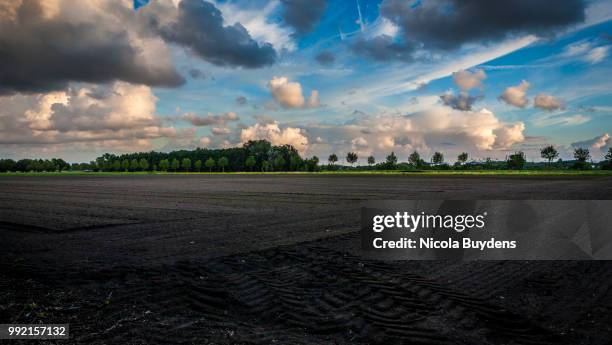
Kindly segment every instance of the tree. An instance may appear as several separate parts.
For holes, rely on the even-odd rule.
[[[432,157],[432,163],[436,165],[439,165],[443,163],[444,161],[444,157],[442,153],[437,151],[436,151]]]
[[[608,170],[612,170],[612,147],[610,147],[604,157],[604,162],[602,162],[602,169]]]
[[[576,148],[574,151],[574,157],[577,161],[581,162],[585,162],[590,159],[590,153],[588,149],[582,148]]]
[[[69,164],[65,161],[63,159],[53,158],[51,161],[54,167],[54,169],[60,172],[69,168]],[[111,171],[112,167],[112,163],[109,159],[107,162],[106,160],[106,169]]]
[[[386,162],[387,168],[391,169],[395,169],[397,162],[397,157],[394,152],[391,152],[386,158]]]
[[[209,172],[212,172],[212,168],[214,167],[216,163],[214,159],[211,157],[209,157],[204,163],[207,168],[209,168]]]
[[[280,171],[284,170],[284,165],[285,167],[286,162],[282,155],[278,155],[274,160],[273,165],[275,170]]]
[[[272,147],[271,143],[265,140],[251,140],[244,144],[243,147],[245,151],[243,157],[254,156],[256,163],[253,168],[257,168],[257,162],[261,162],[259,168],[263,170],[262,166],[263,162],[269,159],[269,155],[272,151]]]
[[[139,169],[139,164],[138,160],[134,158],[134,159],[131,160],[130,165],[130,169],[133,171],[135,171]]]
[[[120,160],[116,160],[113,162],[113,166],[112,166],[114,171],[120,171],[121,169],[121,162]]]
[[[469,157],[467,152],[462,152],[462,153],[458,155],[457,161],[459,164],[460,165],[465,164],[467,162],[468,158]]]
[[[181,167],[187,172],[189,172],[191,168],[191,160],[188,158],[183,158],[182,160]]]
[[[373,156],[369,156],[367,159],[367,161],[368,165],[373,166],[371,165],[375,164],[375,157]]]
[[[541,149],[540,153],[542,158],[546,159],[548,162],[549,166],[552,164],[550,163],[560,155],[553,145],[549,145]]]
[[[268,160],[264,160],[263,162],[262,160],[262,171],[268,171],[269,166],[269,162]]]
[[[223,173],[225,168],[229,163],[229,161],[227,157],[224,156],[219,159],[218,164],[222,169],[222,171]]]
[[[177,159],[173,159],[171,162],[171,169],[175,172],[179,169],[180,165],[179,161]]]
[[[302,164],[302,160],[300,156],[296,153],[290,155],[290,170],[293,171],[298,170],[298,169]]]
[[[526,162],[526,158],[524,152],[520,151],[518,151],[513,154],[509,156],[507,160],[507,164],[509,169],[515,169],[522,170]]]
[[[130,166],[130,162],[126,159],[125,158],[122,162],[122,167],[126,172],[128,171]]]
[[[255,156],[251,156],[253,155],[249,156],[248,156],[245,162],[245,166],[249,168],[251,172],[252,170],[253,172],[253,167],[256,163],[256,161]]]
[[[202,163],[202,161],[200,160],[196,160],[194,164],[195,169],[199,172],[201,171]]]
[[[160,170],[165,171],[166,171],[170,168],[170,164],[168,160],[169,159],[164,159],[159,162],[159,166]]]
[[[334,165],[338,160],[338,158],[336,154],[334,153],[332,154],[330,154],[328,158],[328,161],[330,165]]]
[[[315,156],[310,157],[312,158],[307,158],[303,160],[303,170],[306,171],[313,172],[318,170],[319,157]]]
[[[148,170],[149,166],[149,165],[148,161],[144,158],[142,158],[139,162],[139,164],[140,168],[144,171]]]
[[[414,152],[409,155],[408,160],[409,163],[415,168],[421,167],[422,161],[420,154],[415,150]]]
[[[348,152],[346,156],[346,161],[353,166],[356,161],[357,163],[358,157],[357,153],[353,152]]]
[[[612,161],[612,147],[609,147],[607,152],[605,156],[604,157],[605,160],[608,161]]]
[[[574,158],[578,161],[574,164],[574,168],[579,169],[585,169],[589,168],[587,161],[590,160],[590,153],[588,149],[584,148],[576,148],[574,151]]]
[[[12,171],[14,170],[16,166],[16,162],[14,160],[10,159],[1,159],[0,162],[0,172],[7,172]]]

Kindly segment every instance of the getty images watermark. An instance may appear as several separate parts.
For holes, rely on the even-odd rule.
[[[362,226],[361,237],[364,254],[382,259],[406,259],[417,260],[440,259],[482,260],[574,260],[612,259],[612,222],[608,216],[612,209],[612,201],[606,200],[591,201],[527,200],[512,201],[502,200],[415,200],[409,201],[379,201],[365,203],[362,208]]]
[[[425,211],[415,215],[405,211],[401,212],[397,211],[394,215],[388,214],[380,214],[372,216],[372,231],[379,233],[388,230],[401,230],[414,233],[420,230],[424,231],[428,229],[454,231],[458,233],[465,231],[481,230],[485,228],[485,219],[488,213],[486,211],[481,214],[455,215],[426,214]],[[495,240],[495,237],[485,241],[479,240],[474,240],[469,237],[463,237],[460,241],[452,238],[442,239],[429,236],[425,237],[419,236],[418,239],[403,237],[398,240],[386,240],[381,237],[376,237],[373,239],[372,246],[377,249],[389,248],[393,249],[398,248],[417,249],[415,248],[436,249],[446,249],[450,248],[455,249],[461,248],[468,249],[476,248],[480,250],[484,250],[488,248],[506,248],[513,249],[517,247],[516,240],[504,241]]]

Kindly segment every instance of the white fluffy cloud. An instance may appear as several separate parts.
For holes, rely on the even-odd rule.
[[[404,116],[388,115],[361,118],[347,125],[336,126],[326,125],[315,125],[307,128],[310,135],[322,138],[321,142],[328,144],[319,146],[313,145],[312,153],[323,156],[330,153],[335,152],[342,155],[351,150],[357,150],[363,154],[373,154],[379,158],[385,157],[391,150],[403,157],[415,150],[425,155],[430,154],[437,149],[449,153],[467,151],[472,153],[479,152],[484,155],[489,151],[512,149],[513,145],[523,142],[525,125],[521,122],[509,123],[503,121],[490,111],[485,109],[478,111],[460,111],[441,106],[437,106],[427,110]]]
[[[522,108],[526,107],[528,103],[528,100],[526,96],[526,92],[530,85],[527,81],[523,80],[519,85],[506,88],[504,92],[499,96],[499,99],[510,105]]]
[[[211,139],[207,137],[201,137],[199,140],[199,142],[200,146],[204,147],[208,147],[210,145],[211,141]]]
[[[220,9],[223,15],[225,25],[232,25],[238,22],[242,24],[248,31],[251,36],[260,43],[271,43],[277,51],[287,50],[292,52],[297,47],[291,38],[292,30],[289,28],[269,20],[269,18],[278,8],[281,2],[275,1],[268,2],[264,7],[250,8],[245,8],[243,3],[243,7],[231,2],[219,2],[215,1],[215,5]]]
[[[276,120],[275,122],[263,124],[257,123],[249,127],[242,129],[240,138],[243,143],[252,140],[268,140],[274,145],[282,145],[287,144],[291,145],[303,154],[308,150],[309,141],[304,130],[300,128],[291,127],[281,128]]]
[[[582,148],[587,148],[590,150],[592,157],[596,160],[602,159],[605,153],[612,145],[612,139],[608,133],[604,133],[591,139],[575,142],[570,145],[575,148],[579,147]]]
[[[472,72],[465,70],[460,70],[452,74],[453,80],[460,89],[465,92],[475,88],[483,88],[482,82],[486,77],[485,71],[479,69]]]
[[[309,99],[306,101],[303,95],[301,83],[295,82],[291,82],[285,77],[275,77],[268,82],[268,87],[273,97],[278,104],[285,108],[292,108],[315,107],[319,107],[319,95],[317,90],[312,90]]]
[[[572,147],[587,147],[591,149],[597,149],[601,150],[606,148],[610,146],[612,140],[608,132],[601,135],[587,140],[572,143]]]
[[[534,99],[534,106],[545,110],[550,111],[559,110],[564,108],[563,102],[554,96],[543,93],[539,93]]]
[[[57,144],[81,142],[97,142],[101,148],[122,141],[139,141],[137,147],[144,147],[152,139],[176,136],[176,130],[172,127],[164,127],[155,113],[157,99],[148,86],[130,84],[122,82],[116,82],[108,86],[87,86],[43,94],[5,96],[0,98],[0,144],[30,144],[34,145],[47,144]]]
[[[610,136],[608,133],[604,133],[604,134],[598,137],[596,137],[591,145],[592,148],[600,149],[604,147],[609,146],[610,142]]]

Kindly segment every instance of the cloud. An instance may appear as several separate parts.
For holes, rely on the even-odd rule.
[[[609,54],[609,46],[595,46],[595,43],[590,41],[579,41],[566,46],[561,56],[567,58],[578,57],[583,60],[591,64],[596,64],[604,60]]]
[[[568,126],[579,125],[590,121],[591,117],[580,114],[572,115],[563,115],[546,114],[540,115],[532,119],[532,121],[535,125],[539,127],[557,125]]]
[[[597,47],[593,49],[586,55],[585,59],[592,64],[595,64],[600,62],[604,60],[609,54],[609,46],[600,46],[602,47]]]
[[[258,123],[246,128],[242,129],[240,137],[241,141],[244,143],[250,140],[268,140],[274,145],[282,145],[287,144],[291,145],[303,154],[307,151],[309,142],[304,130],[300,128],[288,127],[281,129],[278,122],[276,122],[262,124]]]
[[[335,56],[329,51],[325,50],[320,52],[315,56],[315,60],[320,64],[324,66],[329,66],[333,64],[335,60]]]
[[[312,90],[307,102],[306,105],[309,108],[316,108],[320,106],[319,94],[317,90]]]
[[[327,0],[281,0],[283,7],[283,11],[281,15],[285,23],[293,27],[297,36],[302,36],[312,31],[321,18],[326,8],[327,4]]]
[[[269,1],[264,7],[260,6],[260,2],[240,2],[238,3],[226,1],[222,2],[216,0],[215,4],[221,11],[223,15],[225,25],[232,25],[238,22],[245,27],[253,38],[260,43],[270,43],[278,53],[284,50],[291,51],[295,50],[296,46],[292,39],[292,30],[277,21],[270,20],[270,17],[275,15],[280,5],[279,1]]]
[[[247,99],[245,96],[237,96],[235,99],[236,104],[239,105],[246,105],[248,100]]]
[[[475,0],[468,1],[454,0],[436,0],[419,2],[415,5],[401,0],[385,0],[380,6],[380,14],[401,28],[406,40],[412,40],[423,44],[425,49],[454,49],[466,43],[498,41],[512,36],[527,35],[549,36],[567,27],[584,21],[585,15],[586,1],[580,0],[569,0],[561,2],[550,0],[520,1],[506,0],[501,1]]]
[[[275,77],[268,82],[268,87],[273,97],[278,104],[285,108],[292,108],[315,107],[319,106],[318,90],[312,90],[311,93],[310,98],[306,101],[303,95],[301,84],[297,82],[291,82],[285,77]]]
[[[200,145],[203,147],[208,147],[210,145],[211,141],[211,139],[207,137],[201,137],[198,142],[199,142],[199,146]]]
[[[412,150],[417,150],[423,154],[430,154],[442,148],[448,153],[454,150],[458,152],[465,151],[490,155],[489,151],[509,149],[525,140],[524,133],[525,126],[523,122],[509,123],[503,121],[490,111],[485,109],[478,111],[459,111],[441,106],[435,106],[430,109],[403,116],[383,115],[363,117],[344,125],[315,124],[305,127],[311,138],[321,138],[320,142],[326,143],[317,145],[317,140],[309,152],[324,156],[332,151],[342,155],[351,150],[358,150],[363,153],[372,154],[379,158],[385,157],[390,151],[394,151],[401,157],[406,157]]]
[[[612,139],[608,133],[605,133],[601,135],[588,140],[580,141],[572,143],[571,146],[575,148],[589,148],[594,159],[600,158],[593,155],[599,153],[604,154],[612,145]]]
[[[120,80],[153,86],[179,86],[185,81],[178,73],[172,63],[168,49],[160,38],[139,31],[136,26],[133,11],[125,2],[115,1],[100,1],[33,0],[4,2],[0,16],[0,93],[25,92],[41,92],[66,89],[69,81],[75,81],[96,83]]]
[[[485,71],[479,69],[472,72],[465,70],[460,70],[452,74],[453,80],[458,87],[463,91],[468,91],[475,88],[483,88],[482,82],[486,77]]]
[[[275,122],[274,118],[268,115],[262,114],[260,115],[253,115],[253,117],[258,123],[265,124],[271,123]]]
[[[567,57],[571,57],[580,55],[584,54],[590,50],[592,46],[590,42],[580,41],[581,42],[576,42],[568,45],[566,46],[562,55],[563,56]]]
[[[18,144],[37,145],[79,143],[95,143],[101,147],[109,147],[118,143],[134,143],[141,147],[149,145],[152,139],[176,137],[177,131],[172,127],[161,126],[161,119],[154,114],[157,100],[148,86],[130,84],[122,82],[116,82],[108,86],[87,86],[43,94],[16,95],[0,97],[0,145]]]
[[[457,95],[450,92],[448,92],[440,96],[440,98],[445,105],[449,106],[454,109],[465,111],[472,110],[472,105],[478,100],[482,98],[481,96],[471,96],[468,94],[463,92]]]
[[[371,60],[380,61],[388,61],[392,60],[409,61],[413,61],[413,54],[416,50],[414,45],[398,42],[392,37],[385,34],[384,34],[370,38],[359,37],[351,46],[351,48],[355,53]]]
[[[504,92],[499,96],[499,99],[510,105],[522,108],[526,107],[528,103],[528,100],[526,96],[526,92],[530,85],[527,81],[523,80],[519,85],[506,88]]]
[[[228,112],[221,115],[213,115],[209,114],[205,116],[197,116],[196,114],[190,113],[183,115],[180,119],[190,122],[194,126],[200,127],[214,125],[223,125],[230,121],[238,121],[239,119],[238,115],[233,112]]]
[[[231,131],[229,128],[225,127],[214,127],[211,129],[211,133],[214,135],[226,135],[231,133]]]
[[[363,137],[358,137],[350,141],[354,148],[363,148],[368,146],[368,144],[367,140]]]
[[[206,79],[208,78],[207,74],[203,71],[197,68],[190,68],[188,72],[190,76],[194,79]]]
[[[604,133],[604,134],[600,136],[593,139],[593,143],[589,146],[595,149],[601,149],[605,147],[610,145],[610,136],[608,133]]]
[[[118,80],[151,86],[176,87],[186,82],[173,65],[168,42],[187,49],[202,59],[216,65],[233,67],[256,68],[274,64],[277,55],[270,43],[255,41],[240,23],[225,26],[221,12],[211,3],[201,0],[182,0],[177,4],[170,0],[159,0],[134,10],[131,2],[107,0],[89,1],[48,0],[4,1],[0,18],[0,93],[29,92],[42,92],[65,89],[71,81],[91,83],[104,83]]]
[[[189,48],[199,57],[213,64],[220,66],[255,68],[271,65],[276,60],[276,53],[271,44],[267,43],[259,43],[252,38],[246,28],[239,23],[224,27],[223,17],[220,11],[211,3],[201,0],[183,0],[179,3],[175,21],[164,24],[165,18],[156,18],[162,23],[157,25],[161,35],[166,41],[179,44]],[[143,9],[149,9],[149,5]]]
[[[378,36],[385,35],[392,37],[395,37],[399,32],[400,28],[391,21],[384,17],[379,16],[375,22],[371,25],[366,33],[370,38]]]
[[[541,109],[549,111],[564,109],[564,104],[557,98],[551,95],[545,94],[540,92],[534,99],[534,106]]]

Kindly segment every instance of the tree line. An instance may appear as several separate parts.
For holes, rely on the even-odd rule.
[[[517,151],[512,154],[508,155],[504,161],[495,161],[489,157],[481,161],[472,160],[468,162],[469,158],[469,154],[465,152],[460,153],[452,165],[445,162],[444,154],[438,151],[434,152],[431,158],[430,162],[425,161],[416,150],[409,155],[406,163],[398,163],[398,159],[393,151],[387,156],[385,161],[377,164],[374,156],[367,156],[368,167],[383,170],[394,170],[399,169],[403,170],[426,169],[444,170],[453,169],[487,169],[491,170],[496,169],[524,169],[529,165],[533,168],[553,168],[587,170],[596,167],[606,170],[612,170],[612,146],[603,156],[603,160],[596,164],[591,161],[590,151],[586,148],[574,148],[573,155],[574,160],[565,162],[559,158],[559,152],[553,145],[544,146],[540,151],[540,155],[547,163],[528,163],[524,151]],[[352,166],[358,161],[358,155],[354,152],[348,152],[345,158],[348,163]],[[329,167],[333,167],[338,161],[338,156],[332,153],[328,158]]]
[[[106,153],[92,161],[88,163],[75,163],[71,165],[62,160],[38,160],[24,159],[16,162],[10,159],[0,159],[0,171],[20,171],[24,172],[35,171],[60,171],[65,170],[123,172],[152,171],[183,172],[205,171],[214,172],[261,171],[316,171],[319,167],[319,159],[315,156],[303,159],[292,145],[282,145],[276,146],[265,140],[248,141],[243,146],[223,149],[214,149],[198,148],[194,150],[179,150],[166,153],[157,151],[117,154]]]
[[[407,162],[398,163],[398,158],[393,151],[386,157],[385,161],[377,163],[374,156],[367,157],[367,166],[354,167],[360,157],[354,152],[347,152],[345,159],[350,166],[338,165],[339,157],[334,153],[328,156],[328,165],[319,165],[319,157],[302,158],[296,149],[290,145],[276,146],[265,140],[248,141],[243,146],[223,149],[212,149],[198,148],[194,150],[180,150],[167,153],[153,151],[124,154],[118,155],[107,153],[88,163],[76,163],[70,164],[60,158],[46,159],[23,159],[16,161],[9,159],[0,159],[0,172],[15,171],[25,172],[62,171],[67,170],[84,171],[131,172],[141,171],[194,172],[206,171],[211,172],[274,171],[310,171],[351,169],[398,170],[433,169],[437,170],[500,169],[550,168],[565,169],[590,169],[594,167],[589,150],[585,148],[576,148],[573,153],[574,160],[565,162],[558,158],[560,154],[552,144],[540,149],[541,156],[547,163],[528,163],[524,152],[518,151],[507,156],[504,161],[497,161],[487,158],[481,161],[470,160],[467,152],[460,153],[452,165],[446,162],[443,152],[435,152],[427,163],[416,150],[407,157]],[[600,168],[612,170],[612,147],[604,155],[603,160],[596,165]]]

